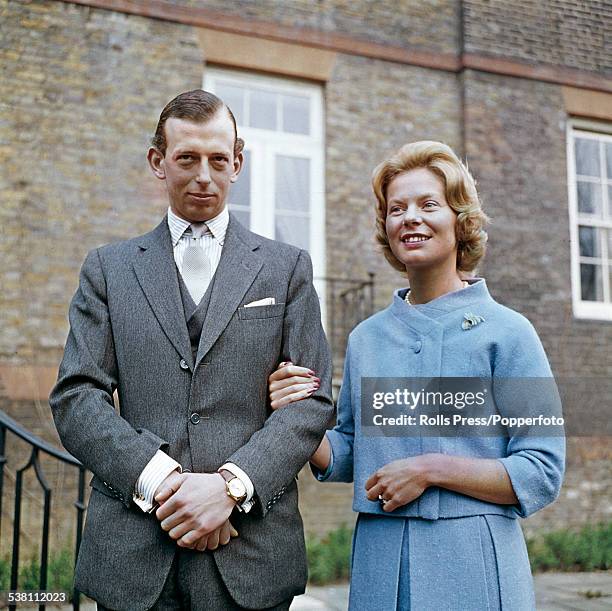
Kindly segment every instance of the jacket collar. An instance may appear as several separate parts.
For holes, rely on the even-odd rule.
[[[154,230],[136,240],[140,250],[134,260],[133,265],[138,281],[159,323],[170,341],[181,357],[191,366],[196,367],[222,333],[263,264],[257,250],[261,242],[260,238],[240,225],[231,212],[220,261],[213,279],[213,287],[196,360],[194,364],[184,313],[173,252],[172,241],[166,216]]]
[[[439,321],[444,315],[460,309],[462,314],[468,313],[473,306],[480,303],[493,301],[488,289],[484,278],[473,278],[468,280],[469,285],[462,289],[441,296],[425,304],[419,304],[415,306],[410,305],[405,302],[405,296],[408,291],[407,288],[398,289],[394,291],[392,304],[390,306],[391,313],[397,318],[420,333],[427,333],[443,324]]]
[[[139,249],[133,261],[134,272],[148,302],[164,332],[180,356],[191,365],[193,360],[180,292],[171,238],[166,215],[159,225],[153,231],[136,239]]]
[[[213,281],[213,286],[199,345],[195,366],[196,368],[225,329],[263,265],[263,260],[257,251],[261,243],[261,238],[247,230],[239,223],[234,215],[230,213],[230,219],[220,260]]]

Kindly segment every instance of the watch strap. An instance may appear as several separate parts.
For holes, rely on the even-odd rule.
[[[237,476],[233,474],[233,473],[226,469],[221,469],[217,471],[224,479],[228,484],[232,479],[233,479],[237,477]]]
[[[226,483],[226,492],[236,503],[240,504],[245,500],[247,496],[246,487],[242,481],[233,473],[226,469],[221,469],[216,471],[222,476]],[[242,485],[245,491],[241,497],[236,497],[230,492],[229,483],[234,480],[238,480]]]

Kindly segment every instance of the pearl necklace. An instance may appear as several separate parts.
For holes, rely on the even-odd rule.
[[[409,289],[406,294],[404,298],[405,303],[406,303],[411,306],[412,306],[416,305],[412,303],[410,299],[410,289]],[[462,281],[462,288],[466,288],[470,285],[469,284],[466,280]]]

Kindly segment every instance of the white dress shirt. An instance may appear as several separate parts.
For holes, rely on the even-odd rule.
[[[190,240],[197,239],[197,245],[203,249],[210,263],[212,279],[217,268],[221,255],[229,220],[229,213],[226,207],[217,217],[202,223],[192,223],[178,216],[169,207],[167,220],[172,240],[174,259],[178,269],[181,274],[184,254]],[[153,512],[156,507],[153,497],[156,489],[170,473],[175,470],[181,471],[181,465],[159,449],[146,466],[137,480],[133,497],[134,502],[145,512]],[[242,481],[245,486],[247,493],[246,499],[238,508],[248,513],[253,505],[254,487],[248,475],[241,469],[232,463],[226,463],[221,468],[229,471]],[[191,232],[185,235],[185,231],[191,227]]]
[[[182,267],[185,251],[189,245],[190,239],[196,237],[198,246],[202,248],[210,264],[212,278],[217,268],[221,255],[229,220],[229,213],[226,207],[217,217],[202,223],[192,223],[178,216],[169,208],[168,213],[168,222],[173,248],[174,257],[178,270],[182,275]],[[192,236],[185,235],[185,231],[192,227]]]

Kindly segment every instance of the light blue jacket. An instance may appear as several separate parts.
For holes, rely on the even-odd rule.
[[[391,305],[358,325],[350,335],[346,356],[344,377],[338,403],[337,426],[327,433],[332,449],[332,463],[325,473],[314,471],[319,480],[354,482],[353,510],[365,513],[429,519],[450,518],[497,513],[511,518],[525,517],[552,502],[558,495],[564,474],[565,440],[563,436],[459,437],[428,437],[424,436],[384,437],[364,436],[360,422],[362,377],[471,377],[494,378],[553,378],[545,352],[535,330],[525,317],[493,300],[489,293],[484,279],[473,279],[468,287],[415,307],[404,303],[405,289],[396,291]],[[511,506],[495,504],[437,487],[430,487],[416,500],[390,514],[383,512],[378,502],[368,501],[365,491],[365,482],[377,469],[394,460],[431,452],[462,456],[499,459],[507,471],[520,504]],[[485,320],[466,330],[463,324],[467,312],[481,317]]]

